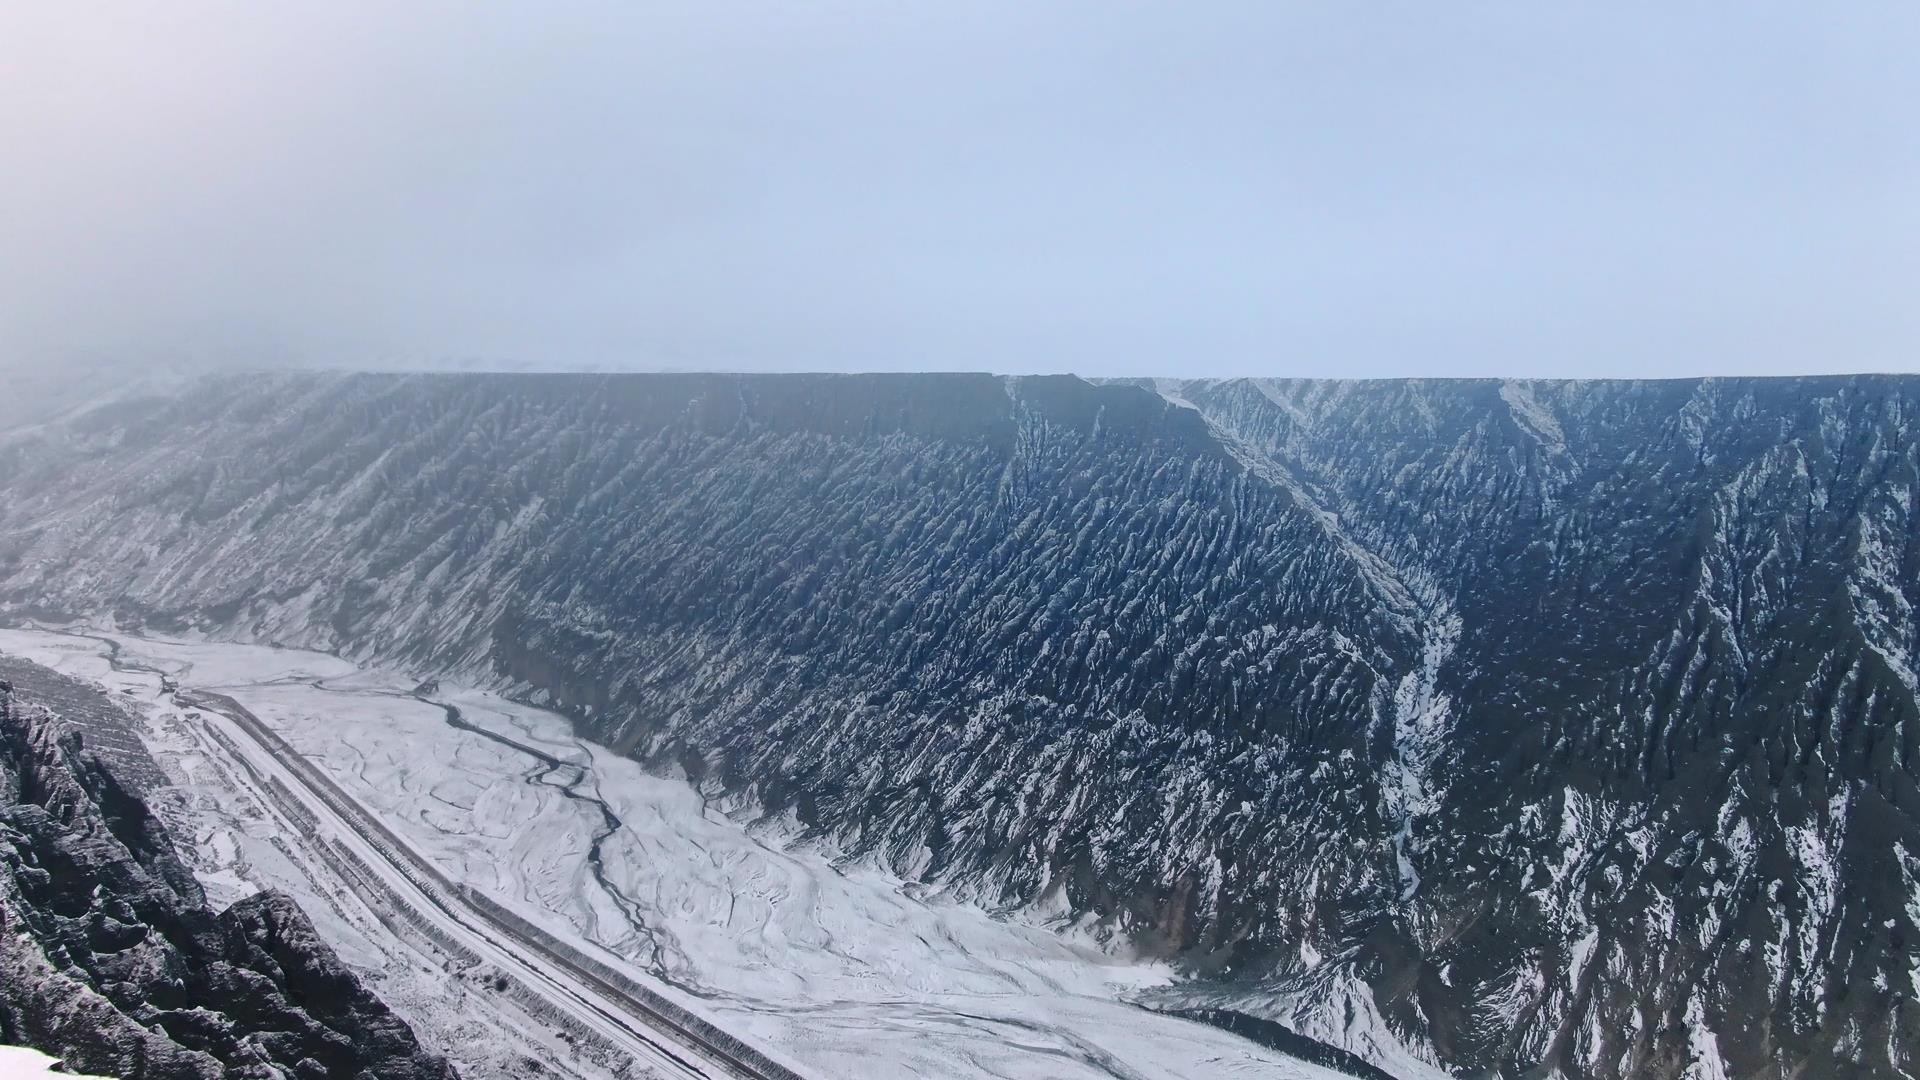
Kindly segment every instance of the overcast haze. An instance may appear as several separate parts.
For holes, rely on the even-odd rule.
[[[6,4],[0,27],[0,364],[193,358],[251,365],[1073,370],[1088,374],[1457,375],[1652,375],[1920,369],[1920,4],[947,3],[438,4]]]

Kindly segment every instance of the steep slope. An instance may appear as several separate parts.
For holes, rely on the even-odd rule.
[[[1188,397],[1218,428],[1323,495],[1372,549],[1422,569],[1457,609],[1463,632],[1435,688],[1455,719],[1426,779],[1430,798],[1408,824],[1409,846],[1426,877],[1406,924],[1421,959],[1413,992],[1446,1056],[1521,1065],[1562,1060],[1605,1074],[1659,1074],[1724,1058],[1735,1074],[1896,1072],[1914,1053],[1911,852],[1915,851],[1912,757],[1911,599],[1920,576],[1911,514],[1916,448],[1911,380],[1802,380],[1650,385],[1510,384],[1450,388],[1479,407],[1436,410],[1426,388],[1243,383],[1191,388]]]
[[[288,379],[110,411],[73,435],[115,444],[88,464],[23,448],[11,491],[43,493],[14,505],[5,559],[22,570],[14,597],[43,608],[186,616],[281,640],[502,673],[578,712],[598,739],[756,792],[916,873],[958,877],[988,896],[1030,896],[1067,885],[1077,901],[1132,912],[1179,948],[1244,936],[1271,913],[1248,899],[1300,886],[1244,852],[1351,848],[1342,821],[1369,817],[1377,799],[1359,762],[1380,666],[1412,661],[1420,645],[1287,493],[1248,475],[1190,414],[1130,388],[962,377],[737,380],[724,378]],[[1396,892],[1385,839],[1318,885],[1332,896]],[[1303,806],[1283,776],[1346,771]]]
[[[46,704],[49,699],[83,703],[88,690],[46,669],[9,659],[0,686],[0,1041],[45,1049],[73,1067],[126,1078],[313,1077],[452,1078],[452,1068],[421,1050],[410,1031],[337,960],[296,905],[279,893],[260,893],[213,915],[164,831],[117,769],[86,748],[85,734]]]
[[[593,737],[800,819],[902,870],[995,902],[1059,901],[1226,977],[1194,1003],[1253,1011],[1384,1061],[1389,1029],[1430,1059],[1472,1069],[1602,1076],[1899,1074],[1914,1058],[1916,811],[1914,782],[1916,382],[1898,379],[1621,383],[1152,383],[947,376],[298,376],[202,383],[65,418],[0,443],[0,593],[17,611],[93,616],[320,647],[493,678],[567,709]]]

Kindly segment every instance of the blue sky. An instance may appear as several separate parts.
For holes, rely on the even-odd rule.
[[[1724,3],[787,3],[207,4],[14,4],[0,18],[0,364],[143,358],[260,364],[773,370],[978,369],[1121,375],[1664,375],[1920,369],[1920,5]]]

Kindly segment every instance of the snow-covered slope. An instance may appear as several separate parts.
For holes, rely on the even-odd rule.
[[[1637,383],[1164,381],[1139,385],[977,376],[287,376],[229,380],[128,399],[17,434],[0,445],[0,593],[14,608],[338,650],[549,702],[594,739],[958,898],[1071,912],[1221,978],[1191,1000],[1273,1017],[1377,1059],[1598,1076],[1846,1074],[1912,1068],[1920,847],[1912,753],[1920,564],[1913,518],[1920,383],[1892,378]]]

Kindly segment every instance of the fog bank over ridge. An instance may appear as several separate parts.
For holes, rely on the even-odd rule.
[[[1920,138],[1908,102],[1920,98],[1920,13],[1904,5],[1714,11],[1479,5],[1382,13],[1234,2],[1196,10],[992,4],[930,9],[848,0],[796,10],[584,4],[563,11],[442,5],[270,7],[194,2],[113,13],[19,4],[0,15],[0,168],[0,365],[65,368],[82,359],[264,367],[1071,371],[1089,375],[1673,375],[1915,370]]]

